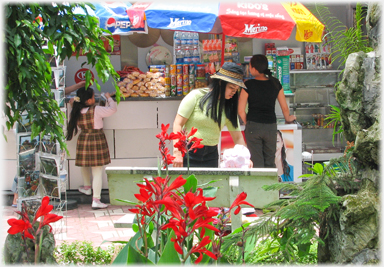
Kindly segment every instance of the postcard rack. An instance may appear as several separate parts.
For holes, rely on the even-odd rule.
[[[50,204],[54,206],[55,213],[61,214],[67,210],[67,197],[66,190],[67,184],[66,155],[65,151],[60,148],[60,144],[49,135],[40,135],[32,138],[31,126],[33,122],[29,120],[29,115],[25,112],[22,116],[21,121],[17,123],[16,130],[16,141],[18,189],[18,194],[17,209],[20,210],[23,202],[26,206],[29,214],[34,215],[40,205],[42,199],[45,195],[50,197]],[[60,61],[57,57],[51,56],[46,58],[51,65],[52,73],[52,82],[50,88],[62,112],[65,112],[64,98],[65,76],[66,67],[64,65],[64,61]],[[63,125],[63,129],[67,128]],[[56,227],[57,230],[61,227]]]

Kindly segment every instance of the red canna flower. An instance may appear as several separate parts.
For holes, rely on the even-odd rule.
[[[198,148],[202,148],[205,146],[200,143],[203,139],[197,138],[198,137],[193,137],[191,141],[192,143],[193,141],[193,143],[190,149],[188,150],[192,151],[193,150],[195,154]]]
[[[152,193],[149,194],[148,191],[143,188],[140,188],[140,194],[134,194],[134,195],[138,200],[142,202],[146,202],[150,197],[151,199]]]
[[[217,260],[217,259],[216,255],[215,255],[205,247],[207,245],[212,242],[211,241],[209,237],[210,236],[205,236],[198,244],[194,245],[191,251],[193,253],[198,253],[199,255],[200,256],[196,259],[195,264],[196,264],[200,263],[203,257],[203,254],[205,254],[215,260]]]
[[[55,222],[63,218],[63,216],[61,216],[54,214],[46,214],[48,215],[44,215],[44,217],[42,218],[44,218],[42,223],[41,226],[42,227],[46,225],[48,225],[50,228],[50,233],[52,230],[52,228],[50,224],[51,223]]]
[[[235,207],[237,206],[237,208],[234,213],[236,215],[240,212],[241,208],[240,206],[241,204],[248,205],[252,207],[255,207],[249,203],[243,200],[245,200],[247,196],[247,193],[245,192],[243,192],[239,194],[232,204],[230,208],[230,210]]]
[[[169,154],[169,150],[166,146],[166,141],[174,140],[179,138],[179,134],[172,133],[168,134],[167,133],[170,124],[165,125],[163,124],[162,123],[161,128],[162,129],[161,133],[156,135],[157,138],[160,139],[159,145],[159,149],[161,153],[162,157],[163,165],[164,168],[172,163],[175,157]]]
[[[50,200],[48,196],[44,196],[42,200],[41,205],[37,211],[33,222],[35,222],[38,218],[47,214],[52,211],[53,207],[53,205],[49,205],[49,202]]]
[[[22,220],[23,219],[18,220],[14,218],[12,218],[7,221],[10,226],[11,226],[8,230],[7,232],[10,234],[15,235],[13,234],[21,233],[22,240],[23,239],[27,238],[34,239],[34,236],[29,233],[29,229],[32,228],[31,222]]]
[[[175,179],[167,189],[169,191],[176,189],[182,186],[186,183],[186,181],[188,180],[184,179],[181,175]]]
[[[202,139],[195,137],[194,137],[189,140],[190,137],[194,135],[197,131],[197,128],[192,127],[190,133],[186,132],[185,128],[184,128],[178,133],[179,135],[179,141],[173,146],[176,148],[181,152],[183,157],[184,157],[187,152],[188,151],[192,151],[196,152],[197,148],[201,148],[205,146],[199,143],[204,139]],[[188,145],[192,144],[192,145],[188,150]]]

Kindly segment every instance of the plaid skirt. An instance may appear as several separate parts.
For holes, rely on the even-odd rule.
[[[104,133],[103,129],[82,129],[77,141],[76,157],[75,164],[77,166],[85,167],[89,167],[102,166],[111,163],[108,144]]]

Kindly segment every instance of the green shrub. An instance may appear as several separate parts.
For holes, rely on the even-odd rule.
[[[86,264],[97,265],[110,265],[113,261],[113,260],[121,249],[121,246],[108,246],[105,250],[100,247],[94,247],[91,241],[75,241],[71,243],[64,242],[60,245],[55,248],[55,257],[58,263],[62,265],[75,264],[88,265]]]
[[[282,249],[281,244],[277,239],[268,238],[256,245],[252,251],[248,251],[248,255],[245,260],[245,264],[256,265],[287,265],[287,261],[285,258],[284,252]],[[304,255],[300,255],[297,250],[293,250],[291,256],[296,259],[290,261],[289,264],[294,265],[308,265],[317,264],[317,250],[318,242],[314,241],[310,247],[308,252]],[[238,251],[232,251],[224,254],[224,258],[231,264],[239,264],[240,260],[239,261],[240,256]]]

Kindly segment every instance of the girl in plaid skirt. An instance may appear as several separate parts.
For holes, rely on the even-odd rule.
[[[77,134],[79,127],[81,131],[77,141],[75,165],[81,167],[84,185],[77,190],[87,195],[91,195],[91,187],[93,188],[93,195],[92,208],[95,209],[105,208],[109,205],[101,203],[102,176],[103,166],[111,163],[108,145],[103,129],[103,118],[111,116],[117,111],[117,103],[111,98],[109,93],[104,93],[108,103],[106,106],[95,106],[94,89],[82,87],[77,90],[77,95],[74,99],[73,105],[67,129],[67,141],[71,140],[73,136]],[[91,173],[93,178],[91,186]]]

